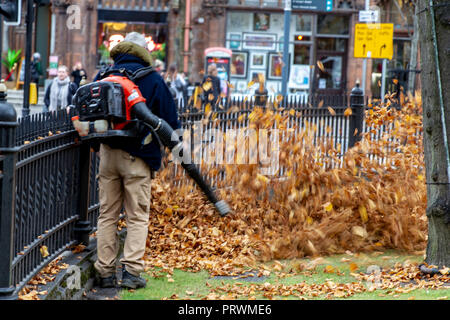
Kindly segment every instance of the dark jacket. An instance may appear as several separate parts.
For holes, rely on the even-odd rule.
[[[177,112],[176,106],[168,87],[161,76],[156,71],[146,76],[135,81],[138,86],[144,98],[148,107],[154,114],[163,119],[175,130],[181,127]],[[160,147],[156,137],[153,137],[152,142],[142,147],[141,140],[136,139],[122,138],[114,137],[103,141],[112,148],[121,149],[129,153],[133,156],[140,157],[155,171],[159,169],[161,165],[161,160],[162,156],[160,151]],[[127,70],[134,71],[140,68],[150,65],[142,59],[130,53],[118,53],[113,58],[115,63],[111,68],[116,69],[124,68]],[[100,80],[100,73],[99,72],[93,81]]]
[[[85,70],[83,69],[79,70],[76,70],[72,71],[71,76],[73,77],[73,81],[77,86],[78,88],[80,85],[80,83],[83,77],[86,78],[87,78],[87,75]]]
[[[67,106],[72,104],[72,99],[77,89],[77,87],[75,83],[71,82],[69,84],[69,93],[67,99]],[[49,107],[50,103],[50,94],[52,83],[51,81],[45,92],[44,103],[47,108]]]
[[[38,83],[40,77],[43,73],[42,71],[41,62],[37,60],[33,60],[31,63],[31,76],[32,82]]]

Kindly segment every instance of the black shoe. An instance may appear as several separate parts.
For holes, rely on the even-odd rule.
[[[110,276],[105,278],[99,277],[98,282],[99,287],[104,288],[111,288],[116,287],[116,276],[114,275]]]
[[[146,284],[147,281],[143,278],[139,276],[135,276],[127,272],[125,268],[123,268],[122,278],[121,287],[131,289],[143,288],[147,285]]]

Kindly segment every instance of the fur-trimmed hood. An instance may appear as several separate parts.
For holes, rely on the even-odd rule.
[[[146,49],[138,45],[131,42],[126,41],[122,41],[113,48],[110,53],[111,58],[115,60],[115,59],[119,54],[123,54],[132,55],[137,57],[149,65],[152,65],[152,58],[149,51]]]

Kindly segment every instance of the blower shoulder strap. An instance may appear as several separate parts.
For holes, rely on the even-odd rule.
[[[152,66],[151,66],[140,68],[132,72],[123,68],[118,68],[120,69],[110,67],[101,73],[100,74],[100,79],[106,78],[110,75],[114,74],[118,74],[118,73],[128,78],[132,81],[134,82],[139,79],[153,72],[155,72],[155,70]]]

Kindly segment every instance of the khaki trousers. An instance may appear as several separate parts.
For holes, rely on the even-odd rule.
[[[115,274],[116,263],[119,247],[117,228],[120,213],[123,205],[126,214],[127,234],[124,246],[123,257],[120,261],[129,273],[137,276],[144,271],[144,263],[143,258],[145,251],[148,232],[149,216],[151,196],[151,170],[142,159],[133,157],[128,153],[119,149],[113,149],[101,143],[100,152],[99,177],[98,175],[100,203],[100,211],[98,219],[97,240],[97,260],[94,265],[102,278]]]

